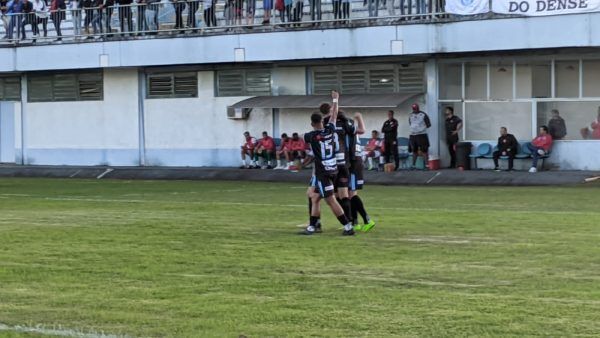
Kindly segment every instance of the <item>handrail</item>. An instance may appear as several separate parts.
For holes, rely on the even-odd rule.
[[[28,45],[41,42],[53,42],[65,40],[77,41],[102,39],[106,40],[123,38],[129,36],[144,36],[192,33],[201,35],[218,33],[229,34],[257,28],[278,29],[296,29],[333,26],[338,27],[366,24],[378,24],[406,22],[436,22],[449,16],[442,11],[443,3],[439,0],[413,0],[411,7],[399,8],[399,4],[406,5],[408,1],[400,0],[226,0],[222,3],[217,0],[174,0],[149,3],[144,2],[120,5],[84,7],[84,3],[114,3],[114,0],[72,1],[67,4],[59,0],[67,8],[53,11],[50,4],[46,4],[44,11],[22,13],[23,9],[27,10],[23,0],[15,0],[10,8],[2,8],[0,36],[5,35],[0,42],[0,46],[11,46]],[[39,4],[42,0],[37,1],[31,0],[31,4]],[[425,13],[418,12],[419,6],[423,12],[423,3],[425,7]],[[272,11],[264,7],[272,4]],[[255,4],[254,9],[247,6]]]

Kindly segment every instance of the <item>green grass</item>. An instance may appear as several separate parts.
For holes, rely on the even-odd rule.
[[[364,204],[378,223],[373,232],[350,238],[341,236],[339,225],[324,205],[324,234],[311,237],[297,236],[297,225],[307,220],[305,189],[303,185],[273,183],[16,179],[0,179],[0,323],[10,326],[20,325],[68,328],[82,332],[101,332],[119,335],[197,337],[329,336],[336,337],[367,336],[379,337],[402,336],[597,336],[600,332],[600,185],[558,188],[387,187],[368,186],[363,193]],[[15,337],[25,336],[14,332],[0,332]]]

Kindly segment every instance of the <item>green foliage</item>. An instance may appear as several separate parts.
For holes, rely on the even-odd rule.
[[[372,232],[351,238],[341,236],[340,226],[323,203],[324,234],[308,237],[298,236],[299,225],[307,221],[305,186],[275,183],[18,179],[0,179],[0,323],[7,325],[61,327],[84,332],[137,336],[219,337],[314,336],[348,337],[357,336],[596,336],[600,331],[600,190],[598,186],[557,188],[425,187],[368,187],[361,193],[367,209],[378,224]],[[22,335],[0,330],[0,334]]]

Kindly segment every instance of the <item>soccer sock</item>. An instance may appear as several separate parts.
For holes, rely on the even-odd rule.
[[[256,151],[254,154],[254,161],[257,162],[258,162],[258,154]]]
[[[308,203],[309,217],[312,216],[312,202],[310,196],[308,199]]]
[[[308,225],[315,227],[319,224],[319,218],[315,216],[311,216],[310,219],[310,224]]]
[[[350,201],[351,203],[351,213],[352,223],[354,224],[358,224],[358,219],[357,208],[355,208],[354,203],[353,205],[354,199],[353,197]]]
[[[271,160],[271,153],[267,151],[264,152],[264,153],[267,160],[267,164],[270,164]]]
[[[365,224],[369,223],[370,219],[364,207],[364,205],[362,201],[358,195],[356,195],[351,199],[352,207],[352,211],[360,213],[361,217],[362,217]]]
[[[343,215],[337,216],[338,221],[343,225],[345,226],[346,225],[350,223],[348,219],[345,214],[341,214]]]
[[[367,157],[368,167],[371,168],[372,168],[373,162],[373,160],[370,156],[368,159]]]
[[[340,204],[344,211],[345,215],[346,215],[349,217],[351,217],[352,213],[351,212],[351,203],[349,198],[342,198]]]

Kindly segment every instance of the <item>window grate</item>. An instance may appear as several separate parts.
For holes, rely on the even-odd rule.
[[[103,100],[103,75],[101,70],[94,72],[50,73],[38,74],[33,74],[28,77],[28,98],[29,102],[77,101],[92,101]]]
[[[216,71],[216,84],[217,96],[266,96],[271,95],[271,71],[268,69],[245,69],[240,70]]]
[[[21,101],[21,79],[18,75],[13,77],[0,77],[0,101]]]
[[[178,73],[163,73],[147,74],[147,98],[181,98],[198,97],[198,80],[196,72],[180,72]]]

